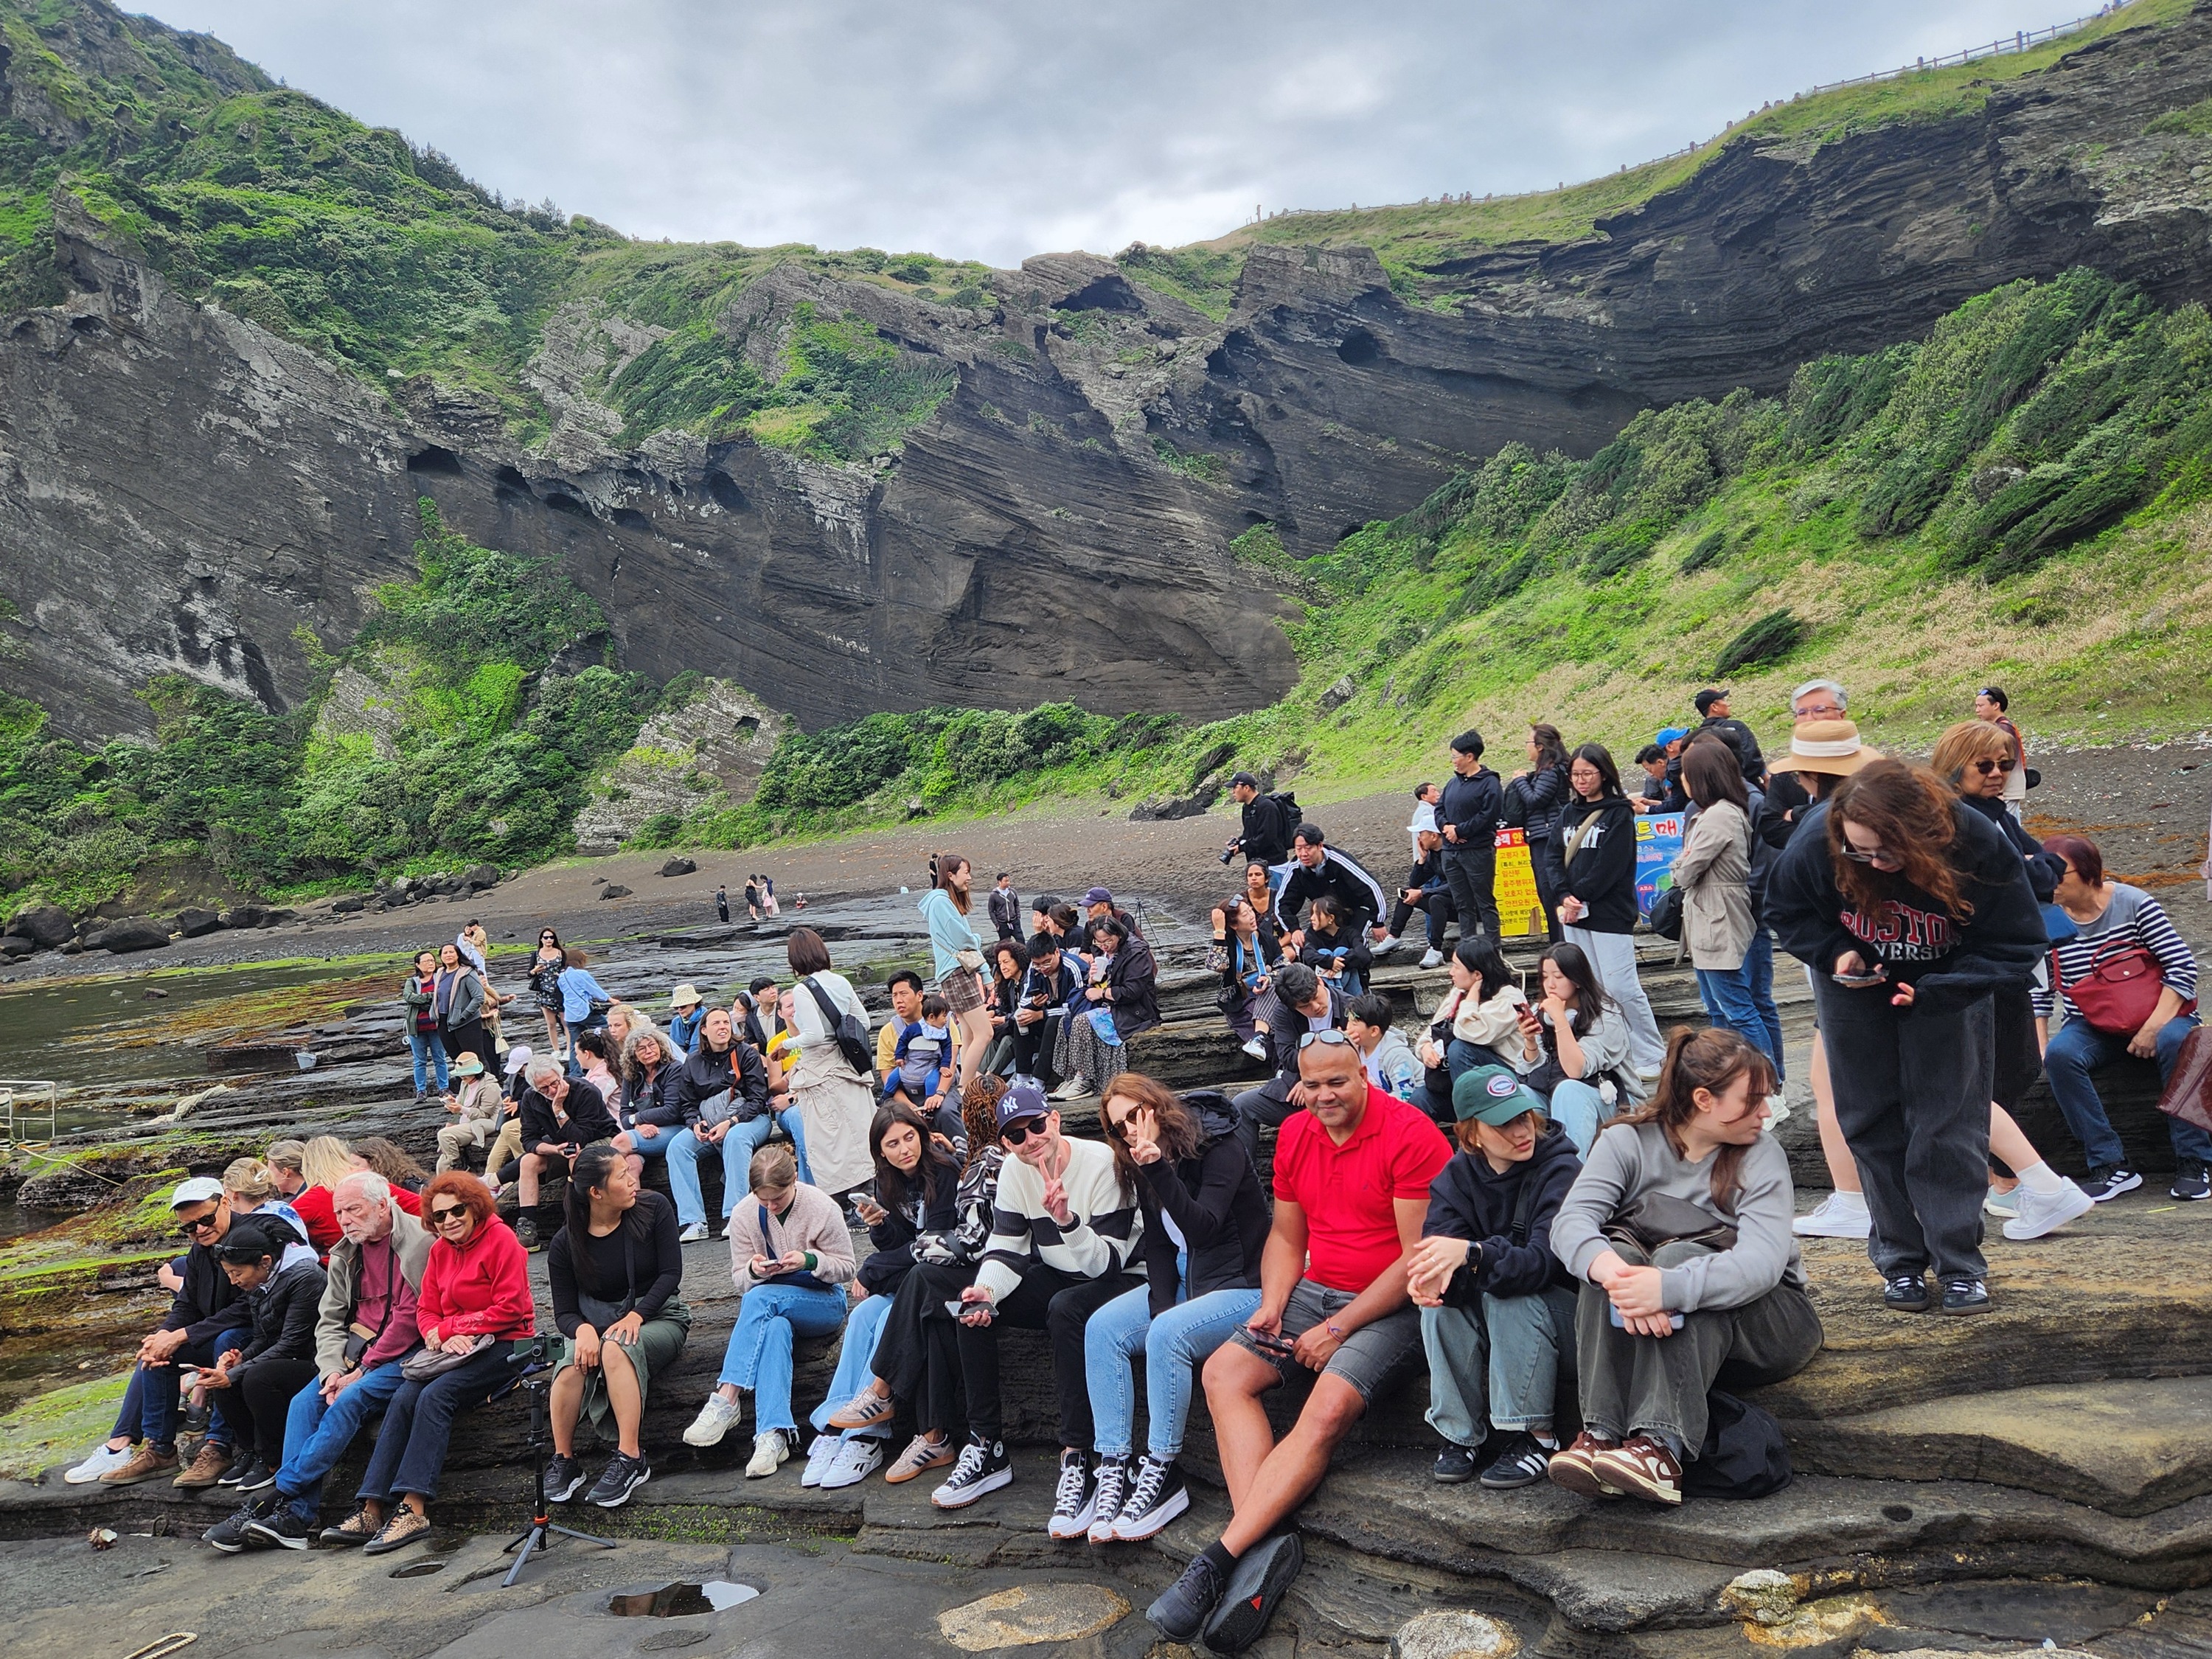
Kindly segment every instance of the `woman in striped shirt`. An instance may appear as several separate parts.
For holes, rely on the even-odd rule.
[[[2065,861],[2056,898],[2077,930],[2054,947],[2060,985],[2033,994],[2039,1034],[2044,1040],[2045,1075],[2069,1127],[2081,1143],[2090,1168],[2081,1187],[2100,1202],[2142,1185],[2142,1176],[2131,1170],[2089,1073],[2126,1055],[2156,1060],[2162,1081],[2171,1077],[2183,1042],[2199,1022],[2194,1011],[2197,975],[2193,956],[2156,900],[2140,889],[2106,878],[2100,850],[2085,837],[2062,835],[2046,839],[2044,849]],[[2100,951],[2115,945],[2141,945],[2158,959],[2163,985],[2154,1010],[2134,1033],[2107,1033],[2092,1026],[2063,989],[2087,977]],[[2200,1200],[2212,1196],[2212,1136],[2176,1117],[2167,1119],[2178,1165],[2170,1195],[2178,1200]],[[2055,1033],[2049,1029],[2054,999],[2063,1006],[2064,1019]]]

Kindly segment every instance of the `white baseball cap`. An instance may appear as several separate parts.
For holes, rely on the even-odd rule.
[[[224,1189],[219,1179],[209,1176],[186,1178],[176,1187],[169,1201],[172,1211],[193,1204],[207,1201],[219,1201],[224,1197]]]

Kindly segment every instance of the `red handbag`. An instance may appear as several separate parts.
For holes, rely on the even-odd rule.
[[[2052,953],[2053,980],[2061,994],[2069,1000],[2093,1029],[2111,1035],[2133,1036],[2154,1014],[2164,988],[2162,967],[2156,956],[2142,944],[2116,939],[2094,952],[2089,970],[2080,979],[2068,983],[2060,976],[2057,951]]]

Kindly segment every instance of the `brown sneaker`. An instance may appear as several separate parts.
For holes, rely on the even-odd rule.
[[[419,1514],[404,1504],[396,1508],[386,1521],[381,1529],[362,1547],[364,1554],[374,1556],[388,1553],[418,1540],[427,1539],[433,1530],[433,1524],[425,1514]]]
[[[358,1509],[345,1521],[323,1528],[319,1534],[320,1541],[325,1545],[356,1547],[366,1545],[381,1528],[382,1522],[372,1518],[366,1506]]]
[[[951,1464],[956,1455],[950,1437],[935,1441],[917,1434],[885,1473],[886,1483],[897,1484],[912,1480],[924,1472]]]
[[[142,1443],[128,1462],[100,1476],[98,1484],[112,1486],[132,1485],[167,1474],[178,1467],[179,1458],[173,1450],[165,1452],[157,1449],[149,1443]]]
[[[1592,1476],[1601,1483],[1620,1493],[1661,1504],[1679,1504],[1682,1502],[1682,1468],[1675,1455],[1662,1443],[1646,1435],[1633,1435],[1617,1447],[1599,1452],[1591,1461]]]
[[[229,1469],[232,1461],[232,1453],[229,1448],[204,1443],[188,1467],[176,1477],[173,1485],[179,1488],[194,1489],[215,1486]]]
[[[1601,1479],[1595,1470],[1595,1461],[1601,1455],[1616,1449],[1620,1443],[1586,1429],[1569,1445],[1548,1459],[1547,1475],[1553,1485],[1589,1497],[1620,1497],[1620,1489]]]

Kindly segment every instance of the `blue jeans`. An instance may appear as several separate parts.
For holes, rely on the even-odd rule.
[[[240,1330],[219,1333],[207,1342],[187,1342],[177,1350],[167,1365],[138,1367],[141,1437],[156,1448],[171,1449],[175,1442],[181,1392],[179,1370],[185,1366],[208,1366],[224,1352],[244,1346],[251,1333]],[[231,1444],[231,1434],[220,1412],[220,1391],[210,1390],[216,1401],[211,1408],[207,1443],[225,1448]]]
[[[1533,1295],[1500,1298],[1482,1293],[1479,1308],[1443,1307],[1420,1309],[1422,1336],[1430,1366],[1431,1402],[1425,1419],[1449,1443],[1469,1449],[1480,1447],[1491,1425],[1505,1431],[1550,1426],[1553,1419],[1557,1381],[1563,1367],[1571,1376],[1575,1369],[1577,1292],[1554,1285]]]
[[[426,1499],[434,1497],[449,1445],[453,1419],[462,1411],[477,1407],[507,1386],[514,1375],[508,1361],[513,1343],[497,1340],[455,1369],[425,1382],[402,1381],[386,1407],[385,1419],[356,1495],[362,1500],[387,1503],[396,1496],[412,1493]]]
[[[449,1087],[447,1053],[439,1034],[409,1031],[415,1091],[418,1096],[425,1094],[430,1066],[425,1061],[434,1062],[436,1086],[442,1092]]]
[[[308,1383],[294,1396],[287,1414],[283,1463],[276,1473],[276,1490],[291,1512],[303,1522],[312,1524],[319,1514],[324,1480],[343,1455],[366,1421],[386,1407],[404,1382],[401,1364],[395,1359],[368,1371],[326,1406],[319,1381]]]
[[[665,1139],[667,1171],[681,1225],[706,1221],[703,1197],[696,1164],[701,1156],[712,1156],[712,1143],[702,1141],[692,1130],[684,1129]],[[769,1115],[764,1113],[748,1122],[732,1122],[719,1146],[724,1170],[722,1215],[726,1221],[749,1188],[749,1165],[753,1154],[769,1137],[772,1128]],[[779,1120],[793,1141],[801,1182],[811,1182],[805,1156],[803,1127],[799,1109],[793,1107],[781,1113]]]
[[[1562,1127],[1582,1154],[1587,1157],[1596,1135],[1598,1125],[1607,1111],[1596,1086],[1579,1079],[1565,1079],[1556,1085],[1551,1097],[1549,1117]]]
[[[797,1434],[797,1424],[791,1400],[794,1336],[826,1336],[836,1332],[842,1322],[848,1299],[842,1290],[816,1290],[786,1285],[757,1285],[744,1292],[726,1352],[719,1382],[755,1390],[756,1432],[778,1428]]]
[[[1773,967],[1773,939],[1763,925],[1756,927],[1742,966],[1753,1005],[1767,1038],[1765,1050],[1774,1066],[1778,1085],[1784,1078],[1784,1046],[1779,1013],[1772,994]]]
[[[1767,1027],[1753,1000],[1745,964],[1732,969],[1696,969],[1695,973],[1700,995],[1714,1027],[1734,1031],[1760,1049],[1771,1061],[1774,1057]]]
[[[2091,1167],[2120,1165],[2127,1162],[2123,1144],[2112,1126],[2089,1073],[2126,1056],[2128,1036],[2100,1032],[2081,1018],[2069,1018],[2051,1036],[2045,1056],[2045,1072],[2054,1097]],[[2183,1042],[2199,1022],[2195,1015],[2177,1015],[2160,1029],[2156,1040],[2156,1060],[2162,1082],[2171,1078]],[[2212,1136],[2177,1117],[2166,1119],[2176,1158],[2212,1163]]]
[[[846,1322],[838,1364],[826,1398],[808,1419],[815,1429],[825,1431],[829,1417],[873,1381],[872,1359],[883,1326],[890,1316],[895,1296],[877,1292],[852,1308]],[[887,1431],[880,1427],[842,1431],[842,1438],[883,1436]]]
[[[1102,1456],[1125,1458],[1133,1454],[1134,1400],[1132,1357],[1141,1349],[1146,1357],[1147,1451],[1158,1462],[1171,1461],[1180,1451],[1198,1366],[1258,1309],[1261,1294],[1257,1289],[1225,1289],[1179,1303],[1155,1317],[1149,1313],[1149,1287],[1140,1286],[1115,1297],[1092,1314],[1085,1328],[1085,1372],[1094,1419],[1096,1449]]]

